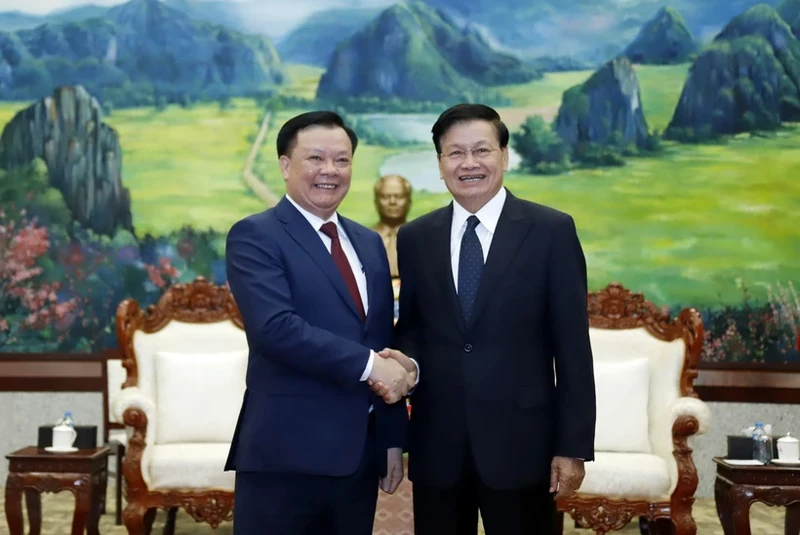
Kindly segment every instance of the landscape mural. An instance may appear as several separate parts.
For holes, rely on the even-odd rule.
[[[390,0],[243,1],[139,0],[86,4],[72,0],[3,1],[0,25],[0,352],[93,352],[115,347],[114,316],[117,304],[128,296],[150,305],[169,285],[202,277],[225,283],[224,247],[227,230],[238,219],[274,204],[284,191],[275,153],[276,129],[294,113],[321,108],[338,110],[362,138],[355,156],[353,184],[340,212],[371,227],[377,220],[372,187],[382,174],[402,174],[413,184],[412,218],[446,204],[450,198],[439,176],[429,130],[437,115],[454,102],[484,102],[497,108],[511,130],[511,169],[505,183],[517,195],[573,214],[586,253],[590,286],[595,291],[616,280],[674,313],[687,305],[700,309],[707,328],[702,361],[711,364],[800,365],[800,300],[797,286],[800,269],[800,0],[757,2],[745,0],[429,0],[397,3]]]

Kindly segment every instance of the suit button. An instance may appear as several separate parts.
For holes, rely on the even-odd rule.
[[[471,344],[466,344],[464,347],[464,352],[469,353],[472,351],[473,347]]]

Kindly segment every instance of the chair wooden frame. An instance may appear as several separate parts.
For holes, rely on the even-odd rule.
[[[123,519],[129,535],[143,535],[150,532],[157,508],[167,510],[170,516],[164,533],[170,533],[174,528],[174,519],[177,508],[182,508],[198,522],[205,522],[215,529],[224,521],[231,521],[233,512],[233,492],[216,489],[201,490],[193,489],[171,489],[167,491],[149,490],[143,477],[141,464],[146,442],[147,417],[144,411],[132,407],[126,409],[123,415],[124,424],[133,430],[123,464],[123,470],[128,504],[123,513]],[[239,328],[244,329],[242,318],[228,287],[215,285],[198,276],[192,283],[175,285],[166,290],[157,303],[143,311],[135,300],[127,299],[118,306],[116,320],[117,335],[124,366],[127,372],[127,378],[123,388],[138,386],[138,370],[133,338],[136,331],[154,333],[164,328],[173,320],[189,323],[214,323],[230,319]]]
[[[695,535],[697,528],[691,513],[699,478],[692,457],[692,450],[688,445],[688,438],[699,431],[699,423],[696,417],[686,414],[677,416],[672,427],[673,455],[677,463],[678,473],[677,484],[668,502],[613,499],[601,496],[579,494],[567,499],[557,499],[557,508],[562,517],[565,512],[574,519],[577,525],[592,529],[600,535],[620,529],[638,516],[644,533],[648,524],[652,533],[660,532],[661,526],[669,533],[680,535]],[[631,329],[643,327],[655,338],[665,341],[683,339],[686,347],[680,382],[680,396],[698,398],[692,384],[699,373],[697,367],[702,348],[704,331],[702,319],[698,311],[692,308],[684,308],[673,321],[667,311],[662,311],[640,293],[633,293],[618,283],[612,283],[600,291],[589,293],[588,304],[590,326],[603,329]]]

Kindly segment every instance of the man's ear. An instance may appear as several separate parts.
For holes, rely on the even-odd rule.
[[[290,160],[288,156],[282,155],[279,159],[279,163],[280,167],[284,180],[288,180],[289,176],[289,172]]]

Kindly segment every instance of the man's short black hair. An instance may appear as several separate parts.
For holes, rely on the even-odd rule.
[[[481,104],[465,104],[456,105],[444,111],[439,117],[432,128],[432,133],[433,141],[437,154],[441,154],[441,139],[451,127],[458,123],[476,120],[480,120],[487,121],[493,124],[497,132],[500,148],[507,147],[509,139],[509,131],[497,112],[491,107]]]
[[[355,132],[345,124],[341,116],[334,112],[330,111],[313,111],[298,115],[288,120],[281,128],[277,136],[276,144],[278,157],[285,156],[289,156],[295,146],[299,132],[307,128],[318,126],[333,128],[338,127],[344,129],[351,141],[353,154],[355,152],[358,142],[358,138]]]

